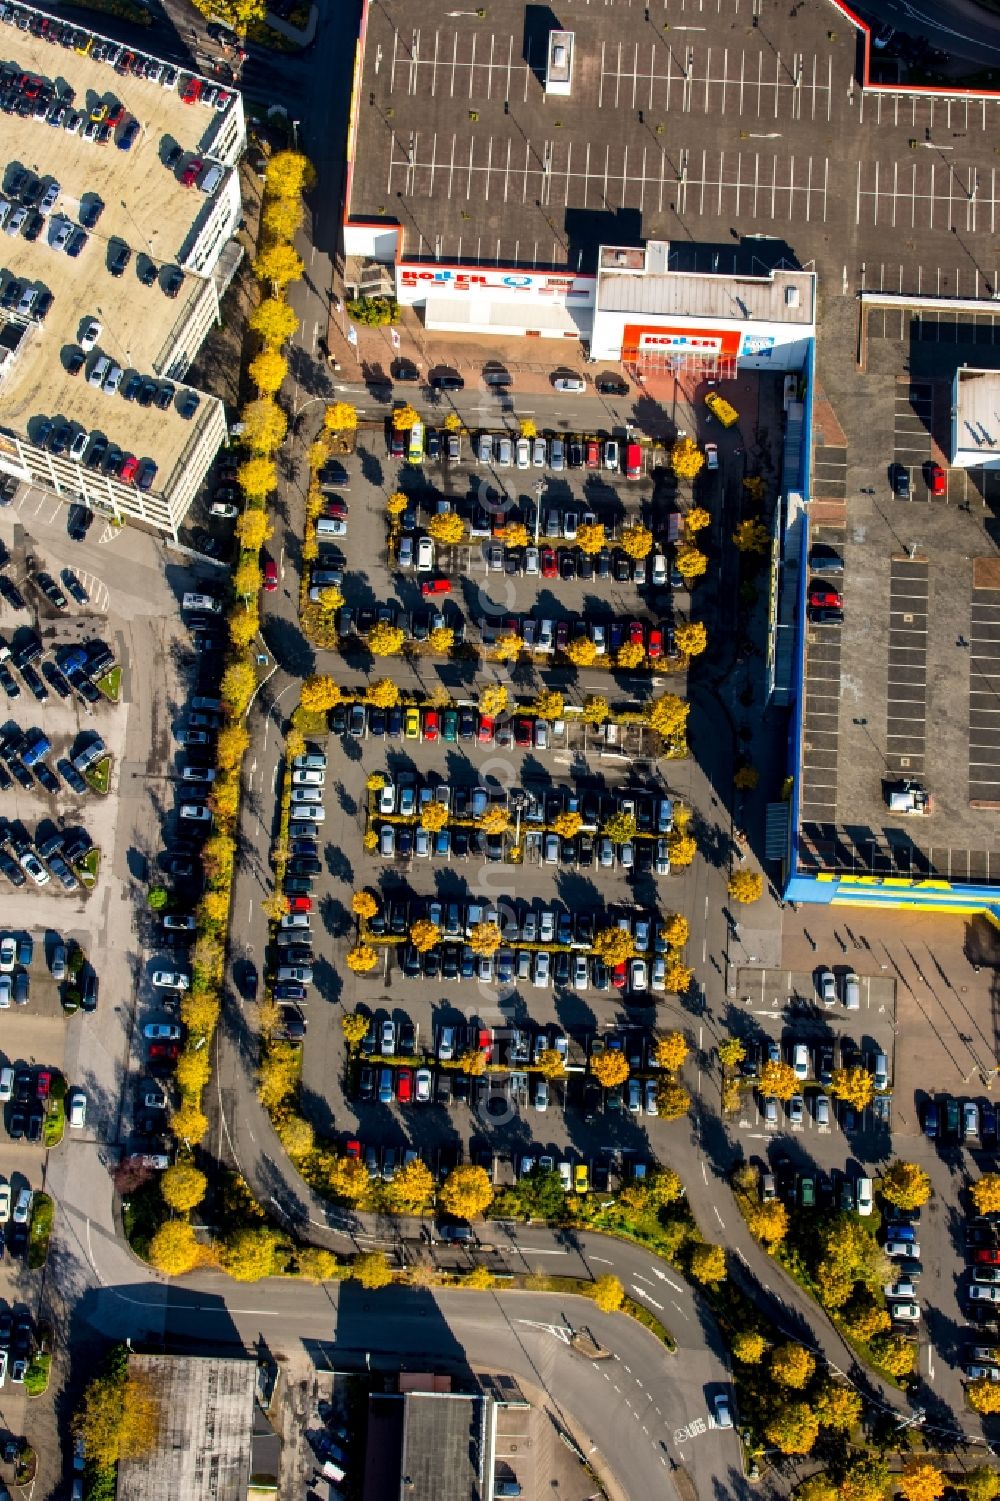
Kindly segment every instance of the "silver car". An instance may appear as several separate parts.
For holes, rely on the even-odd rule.
[[[497,463],[498,467],[510,467],[512,462],[512,446],[510,438],[506,436],[501,436],[498,441],[497,446]]]
[[[480,464],[491,464],[493,456],[493,439],[491,434],[483,432],[479,435],[477,453],[477,459]]]
[[[532,462],[534,466],[540,468],[545,466],[547,455],[547,445],[544,437],[538,436],[533,440],[532,453]]]

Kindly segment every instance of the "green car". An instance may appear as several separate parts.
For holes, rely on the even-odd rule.
[[[802,1177],[799,1184],[800,1204],[803,1209],[810,1209],[814,1207],[815,1203],[815,1187],[814,1180],[810,1177]]]
[[[458,735],[458,713],[454,708],[445,711],[442,717],[442,740],[448,742],[456,742]]]

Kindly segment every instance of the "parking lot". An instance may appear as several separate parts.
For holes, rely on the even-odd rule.
[[[984,741],[984,706],[992,679],[993,579],[987,562],[991,551],[982,509],[906,502],[885,493],[852,499],[851,527],[820,526],[814,536],[843,556],[844,624],[811,626],[806,639],[802,860],[819,868],[845,868],[889,876],[934,876],[966,882],[997,878],[997,816],[992,807],[993,751]],[[888,792],[899,777],[911,779],[931,793],[932,815],[902,817],[889,811]]]
[[[680,502],[672,476],[664,469],[648,472],[648,456],[642,449],[641,477],[629,480],[616,457],[614,471],[601,466],[608,440],[567,434],[560,471],[552,471],[549,439],[537,438],[530,446],[545,450],[546,463],[525,471],[498,469],[494,461],[475,463],[474,445],[495,433],[460,437],[458,460],[449,461],[444,445],[448,432],[430,432],[433,457],[412,464],[385,457],[378,442],[362,435],[348,486],[326,485],[327,512],[341,515],[342,538],[319,538],[322,553],[313,568],[322,580],[342,575],[347,607],[340,625],[346,650],[357,650],[377,619],[392,619],[424,653],[431,633],[441,623],[455,631],[457,645],[493,646],[500,635],[517,634],[540,666],[562,654],[575,636],[588,633],[595,646],[595,672],[614,667],[623,644],[639,644],[641,665],[671,673],[681,664],[673,639],[674,622],[685,617],[689,597],[673,562],[673,546],[680,535]],[[639,522],[652,529],[655,542],[646,556],[634,559],[621,544],[623,528]],[[464,523],[464,540],[454,544],[433,541],[434,519],[453,510]],[[386,494],[398,488],[411,502],[387,537]],[[714,472],[699,482],[701,503],[710,505],[720,477]],[[524,541],[504,543],[505,527],[524,528]],[[588,469],[586,459],[592,447],[598,461]],[[603,529],[603,536],[587,534],[595,526]],[[623,437],[615,449],[628,451]]]

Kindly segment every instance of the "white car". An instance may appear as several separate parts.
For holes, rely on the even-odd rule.
[[[17,1224],[28,1224],[33,1200],[33,1191],[26,1187],[19,1191],[13,1212],[13,1221]]]
[[[0,976],[0,1009],[9,1009],[12,1004],[12,980],[10,976],[4,974]]]
[[[512,446],[511,439],[506,436],[500,436],[497,442],[496,460],[498,467],[510,467],[512,462]]]
[[[547,445],[544,437],[538,436],[534,439],[532,451],[532,460],[534,467],[539,468],[544,467],[547,457]]]
[[[429,572],[433,570],[435,565],[435,550],[433,540],[429,537],[425,536],[420,538],[417,545],[416,568],[418,572]]]
[[[647,969],[646,962],[641,959],[634,959],[630,961],[629,976],[629,987],[634,992],[644,992],[647,988]]]
[[[890,1317],[895,1321],[917,1323],[921,1317],[918,1303],[912,1301],[891,1302],[889,1308]]]
[[[0,1224],[4,1224],[9,1221],[11,1212],[11,1188],[9,1182],[4,1182],[0,1184]]]
[[[804,1081],[809,1078],[809,1054],[808,1047],[800,1042],[793,1047],[793,1069],[797,1079]]]
[[[0,942],[0,972],[7,974],[13,972],[16,964],[17,954],[17,944],[15,938],[11,935],[6,935]]]
[[[67,1121],[70,1128],[77,1129],[83,1128],[86,1123],[87,1097],[82,1089],[76,1088],[69,1094],[67,1105]]]
[[[651,566],[651,579],[653,587],[660,588],[666,587],[668,580],[668,568],[665,556],[659,552],[653,555]]]
[[[144,1026],[143,1035],[147,1040],[160,1041],[175,1041],[180,1040],[182,1033],[180,1025],[172,1023],[149,1023]]]
[[[314,768],[292,770],[292,786],[315,786],[320,787],[324,785],[325,777],[325,771]]]
[[[416,1102],[421,1103],[431,1102],[432,1094],[432,1074],[430,1069],[425,1067],[417,1069],[414,1076],[414,1097]]]
[[[612,472],[618,471],[619,467],[619,446],[617,441],[613,439],[605,440],[604,447],[603,462],[606,469]]]
[[[179,809],[179,817],[188,821],[206,823],[212,821],[213,817],[211,809],[206,804],[182,803]]]
[[[706,462],[706,466],[708,470],[718,470],[719,466],[718,446],[714,443],[706,443],[704,446],[704,451]]]
[[[549,1102],[549,1084],[546,1078],[541,1078],[536,1082],[534,1098],[534,1107],[536,1111],[543,1112],[547,1110]]]
[[[919,1261],[921,1255],[920,1246],[918,1242],[888,1240],[884,1246],[885,1254],[891,1258],[912,1258]],[[974,1285],[969,1290],[969,1295],[973,1300],[980,1299],[993,1302],[1000,1301],[1000,1287],[978,1287]]]
[[[291,792],[291,801],[292,805],[307,804],[317,804],[323,802],[323,788],[314,786],[295,786]]]
[[[713,1414],[715,1426],[721,1429],[731,1429],[734,1425],[728,1396],[719,1393],[714,1400],[714,1410]]]
[[[652,1116],[658,1116],[657,1091],[657,1085],[655,1080],[651,1079],[645,1080],[645,1110],[647,1115]]]
[[[516,447],[516,465],[518,469],[528,469],[531,465],[531,445],[527,437],[522,437],[517,440]]]
[[[563,1160],[558,1163],[558,1170],[561,1186],[566,1194],[572,1192],[572,1173],[571,1164],[567,1161]]]
[[[563,392],[580,393],[586,390],[586,384],[583,378],[579,376],[570,376],[566,377],[556,377],[553,382],[554,389]]]
[[[152,983],[156,988],[173,989],[186,992],[190,985],[190,975],[187,971],[155,970],[152,976]]]
[[[540,572],[540,553],[538,548],[532,545],[526,548],[524,560],[524,571],[527,576],[539,576]]]
[[[83,328],[79,340],[80,347],[85,353],[89,353],[95,348],[99,341],[103,330],[101,322],[94,318],[89,318]]]
[[[184,766],[181,771],[182,780],[194,782],[213,782],[216,778],[216,772],[214,768],[193,766]]]
[[[884,1287],[884,1292],[887,1298],[896,1299],[913,1300],[916,1296],[916,1290],[915,1285],[911,1279],[902,1277],[893,1282],[887,1283]]]
[[[833,972],[825,968],[820,971],[818,978],[818,986],[821,999],[825,1005],[835,1005],[837,1001],[836,981]]]

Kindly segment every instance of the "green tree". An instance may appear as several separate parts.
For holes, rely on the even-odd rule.
[[[805,1479],[794,1491],[795,1501],[838,1501],[840,1494],[838,1487],[825,1472],[819,1472]]]
[[[769,1441],[786,1454],[808,1454],[812,1449],[819,1434],[819,1421],[810,1405],[804,1401],[784,1401],[774,1408],[764,1426],[764,1432]]]
[[[162,886],[153,886],[147,894],[147,905],[150,911],[160,911],[165,908],[169,899],[169,894],[166,888]]]
[[[842,1476],[840,1490],[841,1501],[882,1501],[889,1489],[889,1475],[888,1466],[884,1460],[870,1455],[856,1459]]]
[[[746,1054],[745,1046],[738,1038],[730,1037],[719,1044],[717,1050],[720,1062],[724,1068],[732,1070],[737,1068],[745,1060]]]
[[[1000,1494],[1000,1474],[987,1465],[982,1465],[966,1473],[961,1483],[970,1501],[995,1501]]]

